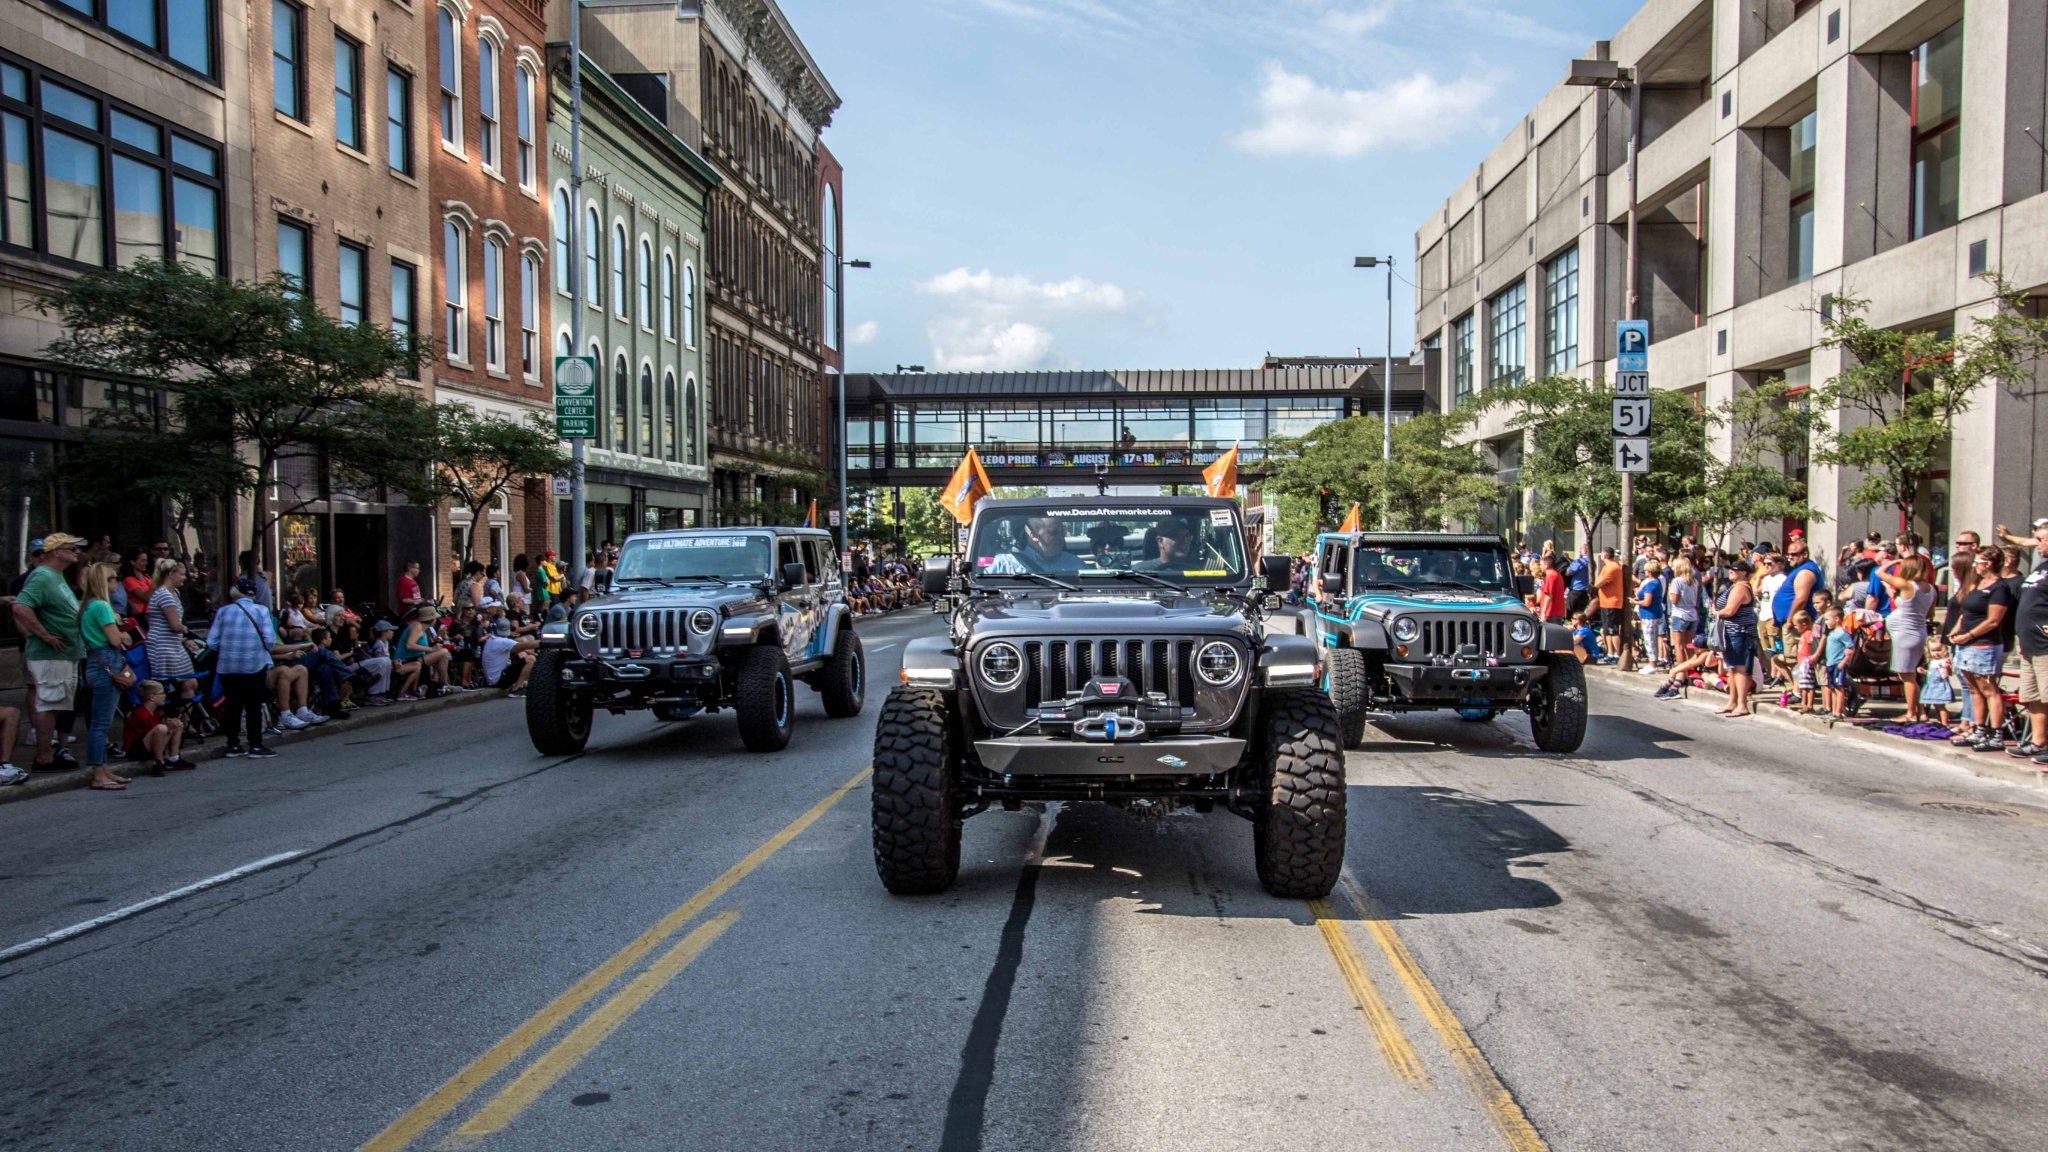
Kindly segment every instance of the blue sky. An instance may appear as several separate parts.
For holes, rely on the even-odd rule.
[[[824,138],[846,166],[846,255],[874,261],[874,270],[848,272],[849,371],[890,371],[898,363],[959,370],[1058,368],[1212,368],[1253,366],[1263,354],[1336,354],[1385,344],[1384,274],[1350,268],[1354,254],[1394,254],[1409,279],[1415,227],[1592,41],[1612,34],[1637,5],[1623,0],[779,0],[845,103]],[[1395,282],[1395,352],[1406,353],[1412,340],[1410,288]]]

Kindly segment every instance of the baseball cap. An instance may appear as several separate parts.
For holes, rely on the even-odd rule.
[[[42,539],[42,546],[44,551],[53,551],[65,547],[76,547],[83,546],[86,542],[83,538],[63,532],[50,532]]]
[[[253,596],[257,594],[258,586],[254,576],[241,576],[234,582],[234,589],[246,596]]]
[[[28,550],[31,555],[39,555],[43,553],[44,549],[44,542],[43,538],[35,538],[29,541]]]
[[[2048,517],[2043,517],[2032,520],[2031,529],[2037,531],[2048,528]]]
[[[387,620],[379,620],[373,626],[373,633],[395,632],[398,628],[395,624]]]
[[[1729,561],[1727,567],[1732,571],[1754,571],[1754,565],[1747,556],[1738,555]]]

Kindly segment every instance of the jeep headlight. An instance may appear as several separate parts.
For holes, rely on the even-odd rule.
[[[583,613],[576,618],[574,627],[578,636],[586,640],[594,640],[598,638],[600,627],[600,623],[596,613]]]
[[[1195,664],[1197,673],[1205,682],[1218,687],[1226,686],[1234,682],[1242,673],[1242,658],[1234,645],[1220,641],[1213,641],[1201,647],[1196,656]]]
[[[717,617],[715,613],[708,609],[698,609],[691,612],[688,618],[688,627],[691,633],[702,635],[710,633],[716,627]]]
[[[984,649],[979,659],[979,668],[983,681],[991,688],[1005,690],[1015,685],[1023,673],[1024,664],[1020,651],[1013,645],[1006,642],[996,642]]]
[[[1535,624],[1527,619],[1517,619],[1510,625],[1509,636],[1512,642],[1518,645],[1527,644],[1534,640],[1536,632]]]
[[[1418,638],[1420,633],[1419,623],[1413,618],[1404,617],[1395,621],[1390,629],[1394,639],[1399,642],[1406,643],[1412,642]]]

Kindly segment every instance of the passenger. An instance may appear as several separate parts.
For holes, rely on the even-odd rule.
[[[991,575],[1012,575],[1020,573],[1077,574],[1083,571],[1085,566],[1079,557],[1067,552],[1064,525],[1055,517],[1037,516],[1024,519],[1022,526],[1025,542],[1024,547],[995,556],[986,572]]]
[[[1161,521],[1152,531],[1155,553],[1134,566],[1137,571],[1184,571],[1193,546],[1194,530],[1185,520],[1170,518]]]

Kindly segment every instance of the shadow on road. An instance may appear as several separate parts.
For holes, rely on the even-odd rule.
[[[1479,758],[1551,758],[1534,746],[1525,715],[1510,713],[1485,723],[1466,722],[1448,714],[1407,714],[1374,718],[1374,727],[1389,739],[1368,744],[1370,754],[1450,749]],[[1691,754],[1665,745],[1692,743],[1690,736],[1623,716],[1595,713],[1589,718],[1584,745],[1572,756],[1594,762],[1685,759]]]
[[[1354,874],[1367,886],[1387,919],[1553,907],[1561,898],[1549,884],[1513,871],[1545,867],[1542,857],[1571,850],[1568,841],[1523,808],[1548,806],[1541,801],[1497,801],[1442,787],[1353,785],[1350,789],[1350,831],[1347,857]]]

